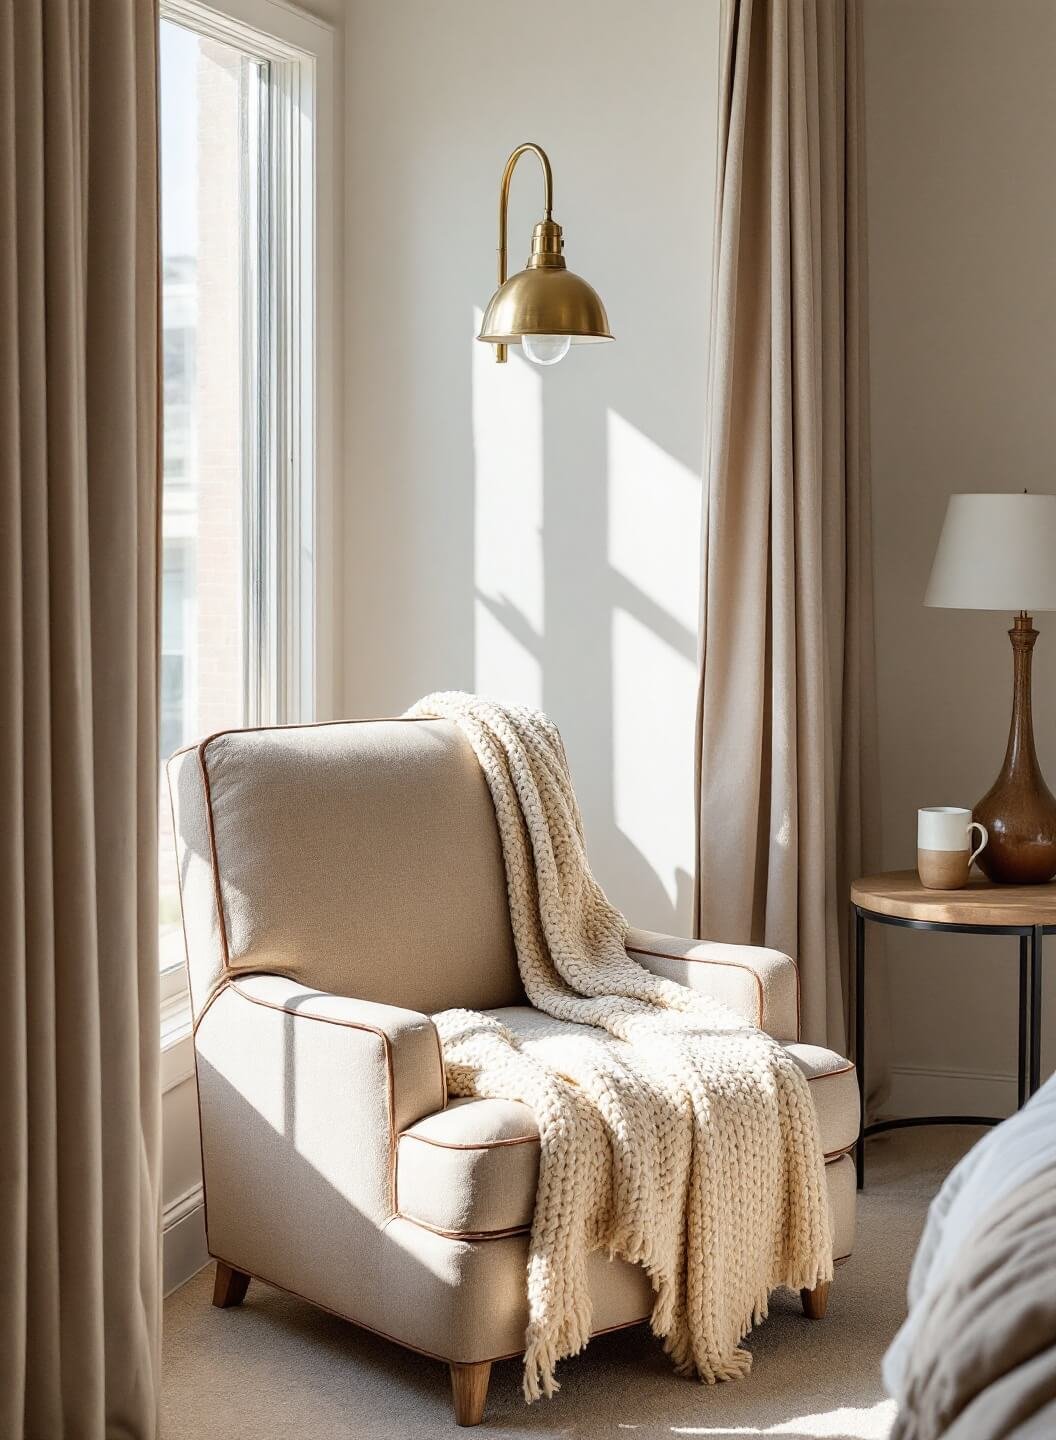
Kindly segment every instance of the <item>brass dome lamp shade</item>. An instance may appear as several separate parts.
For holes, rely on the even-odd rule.
[[[498,267],[499,286],[486,307],[478,340],[495,345],[497,363],[506,363],[508,345],[520,343],[527,358],[542,366],[557,363],[572,345],[612,340],[606,310],[599,296],[585,280],[567,269],[563,253],[562,227],[552,219],[553,183],[550,163],[544,151],[537,144],[524,143],[511,152],[502,177],[499,206]],[[543,169],[545,192],[545,218],[534,226],[531,254],[525,269],[507,279],[507,218],[510,183],[519,158],[529,150],[537,156]]]

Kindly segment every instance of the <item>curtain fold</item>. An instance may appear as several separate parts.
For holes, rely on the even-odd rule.
[[[4,816],[0,834],[3,958],[0,968],[0,1435],[144,1438],[157,1435],[160,1309],[157,892],[157,620],[159,445],[157,96],[155,0],[0,0],[0,763]]]
[[[794,956],[800,965],[803,1039],[844,1049],[848,1040],[848,882],[874,865],[878,839],[870,502],[860,0],[724,0],[716,230],[698,719],[698,856],[695,918],[698,935],[773,946]]]

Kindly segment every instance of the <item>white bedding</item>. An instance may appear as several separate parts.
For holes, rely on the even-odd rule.
[[[911,1272],[908,1289],[909,1314],[884,1357],[882,1370],[886,1389],[902,1403],[907,1357],[913,1349],[921,1314],[928,1308],[920,1303],[941,1287],[951,1260],[957,1255],[985,1209],[1045,1169],[1056,1167],[1056,1074],[1045,1083],[1023,1109],[988,1133],[951,1172],[931,1207]]]

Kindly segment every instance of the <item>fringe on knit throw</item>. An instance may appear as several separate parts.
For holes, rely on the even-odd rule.
[[[607,900],[587,864],[582,823],[558,730],[544,714],[455,692],[429,695],[406,713],[450,719],[470,742],[489,785],[499,827],[519,969],[528,999],[546,1017],[519,1038],[494,1017],[457,1008],[435,1015],[450,1093],[522,1100],[537,1117],[541,1143],[537,1198],[529,1244],[523,1389],[529,1401],[556,1391],[555,1365],[584,1348],[592,1329],[586,1258],[598,1249],[645,1267],[656,1295],[650,1322],[679,1370],[711,1383],[746,1375],[752,1358],[739,1342],[766,1314],[769,1294],[776,1287],[811,1288],[832,1276],[832,1249],[818,1124],[804,1075],[782,1046],[720,1003],[645,970],[625,953],[626,920]]]

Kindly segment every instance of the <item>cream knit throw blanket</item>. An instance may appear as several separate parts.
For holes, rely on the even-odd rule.
[[[587,864],[582,823],[558,730],[543,714],[455,692],[423,698],[408,715],[444,717],[457,725],[472,745],[490,788],[501,837],[514,939],[524,988],[540,1017],[520,1039],[494,1017],[459,1009],[435,1015],[451,1094],[519,1099],[534,1110],[542,1142],[537,1197],[529,1245],[524,1392],[529,1401],[555,1390],[554,1365],[583,1348],[592,1331],[586,1257],[598,1248],[646,1268],[656,1295],[650,1323],[679,1369],[711,1383],[745,1375],[751,1362],[740,1340],[767,1312],[769,1292],[776,1287],[811,1288],[832,1276],[832,1258],[823,1161],[815,1114],[804,1075],[782,1046],[719,1003],[647,971],[625,953],[626,921],[602,893]]]

